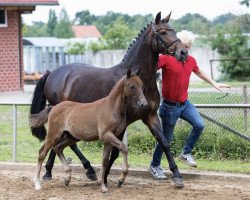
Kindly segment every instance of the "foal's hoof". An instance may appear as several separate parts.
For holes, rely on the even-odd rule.
[[[172,180],[171,185],[177,188],[183,188],[184,186],[184,181],[182,177],[172,177]]]
[[[46,171],[45,175],[43,176],[43,180],[48,181],[52,180],[52,176],[51,172]]]
[[[93,168],[88,168],[86,173],[86,177],[91,180],[94,181],[98,180],[97,179],[96,173],[95,172]]]
[[[120,180],[118,180],[117,186],[120,187],[122,186],[124,182]]]
[[[104,184],[101,188],[101,192],[103,193],[107,193],[108,191],[108,189]]]

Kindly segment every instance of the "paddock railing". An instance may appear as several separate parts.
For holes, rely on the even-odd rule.
[[[234,134],[250,142],[249,125],[249,117],[247,117],[246,111],[250,109],[250,104],[195,104],[195,105],[201,114],[204,118],[205,119],[221,127]],[[243,120],[245,117],[244,124],[244,128],[241,130],[245,130],[245,132],[239,131],[229,125],[224,123],[219,120],[214,118],[204,111],[204,109],[222,109],[222,114],[224,113],[225,109],[236,110],[235,113],[242,113],[243,111]],[[18,107],[24,107],[22,106],[29,107],[31,103],[13,102],[15,101],[6,103],[0,102],[0,106],[12,106],[12,161],[16,163],[17,151],[17,136],[18,132],[17,128],[18,120]],[[127,132],[124,138],[124,143],[127,144]],[[230,116],[228,116],[232,121],[234,116],[237,116],[234,114]],[[27,126],[28,124],[28,113],[26,113],[27,120]],[[0,133],[0,145],[1,143],[1,131]]]

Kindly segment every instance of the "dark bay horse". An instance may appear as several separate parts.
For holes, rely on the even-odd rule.
[[[64,138],[63,135],[67,132],[77,139],[84,141],[91,141],[100,140],[104,142],[103,156],[101,169],[99,175],[98,182],[101,186],[101,191],[107,193],[108,189],[104,182],[104,174],[106,170],[112,146],[118,148],[122,153],[124,161],[121,176],[118,181],[122,184],[125,180],[128,173],[128,161],[127,156],[128,150],[126,145],[117,138],[126,127],[126,112],[128,107],[133,108],[135,112],[141,112],[148,104],[143,92],[143,84],[140,78],[135,74],[131,74],[131,69],[128,68],[127,75],[120,79],[115,85],[108,96],[90,103],[81,103],[69,101],[64,101],[54,106],[50,106],[41,111],[39,114],[31,114],[31,127],[39,127],[44,125],[48,120],[48,130],[46,139],[39,151],[38,161],[36,173],[33,180],[37,190],[41,189],[40,180],[39,180],[42,164],[49,150],[53,147],[63,165],[65,172],[65,185],[68,185],[71,179],[71,169],[63,154],[63,150],[67,145],[72,144],[72,140],[67,141],[68,137]]]
[[[134,72],[142,66],[140,77],[144,85],[143,91],[148,102],[148,106],[144,111],[139,113],[128,107],[126,112],[127,126],[133,122],[140,119],[147,125],[150,131],[161,145],[169,163],[169,168],[173,173],[172,180],[176,187],[184,187],[183,179],[171,153],[170,148],[163,134],[159,118],[157,112],[160,100],[160,95],[157,88],[156,76],[158,59],[160,53],[173,55],[179,60],[184,61],[187,56],[187,51],[181,42],[176,36],[175,32],[168,23],[170,18],[171,13],[165,18],[161,19],[161,13],[157,13],[154,22],[147,25],[140,33],[127,52],[124,58],[119,64],[107,69],[93,67],[85,64],[70,64],[56,69],[51,72],[44,75],[38,82],[35,90],[31,108],[31,114],[39,113],[45,106],[46,100],[53,106],[63,101],[68,100],[88,103],[104,97],[108,95],[112,88],[119,79],[126,74],[127,69],[131,67]],[[110,169],[119,154],[119,150],[113,146],[109,162],[104,178],[104,182],[107,183],[107,178]],[[46,132],[45,127],[32,129],[32,133],[41,140],[45,138]],[[126,129],[126,127],[118,137],[121,141]],[[49,163],[52,169],[54,158],[49,160],[47,164]]]

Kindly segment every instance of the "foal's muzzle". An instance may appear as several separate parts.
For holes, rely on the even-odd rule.
[[[142,109],[143,109],[148,106],[148,103],[146,99],[144,99],[138,102],[139,103],[139,107]]]

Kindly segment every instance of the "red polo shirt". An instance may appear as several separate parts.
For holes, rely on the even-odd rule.
[[[169,101],[178,102],[183,102],[187,100],[188,94],[188,90],[190,77],[192,72],[198,72],[199,68],[197,65],[196,61],[192,56],[188,55],[188,59],[184,62],[178,61],[175,57],[171,56],[164,55],[160,55],[158,63],[158,69],[162,69],[162,94],[163,98]]]

